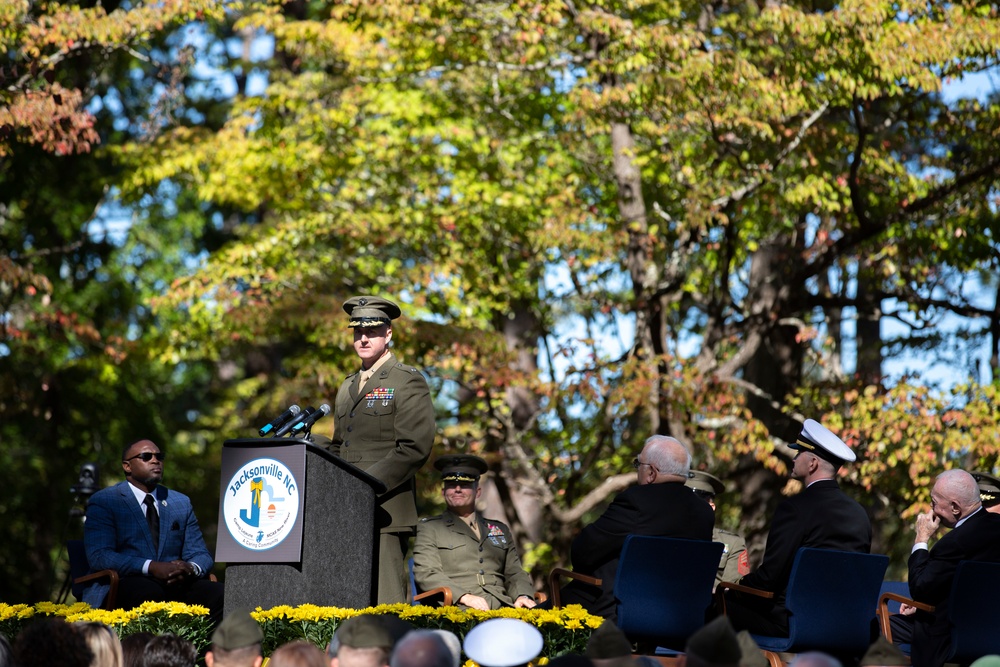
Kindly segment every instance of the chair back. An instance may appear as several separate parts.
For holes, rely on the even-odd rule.
[[[82,599],[85,584],[76,584],[75,580],[86,575],[90,572],[90,568],[85,549],[84,544],[82,540],[68,540],[66,544],[69,562],[70,580],[73,582],[71,590],[73,595],[78,601]]]
[[[911,598],[908,583],[904,581],[887,580],[882,582],[881,588],[879,594],[880,598],[882,593],[888,592],[897,594],[904,597]],[[898,614],[900,609],[900,602],[893,600],[888,600],[888,610],[890,614]]]
[[[683,650],[689,636],[705,625],[706,611],[711,603],[714,581],[724,547],[723,543],[676,538],[630,535],[626,539],[622,550],[614,586],[617,608],[618,626],[631,641],[654,642],[659,646]]]
[[[988,612],[1000,598],[1000,563],[964,561],[958,565],[949,601],[949,614],[952,625],[952,657],[947,661],[966,664],[982,656],[1000,654],[1000,634],[997,630],[995,618]]]
[[[811,650],[862,655],[870,645],[872,624],[884,576],[890,560],[887,555],[858,553],[811,548],[800,548],[794,560],[786,593],[786,606],[789,611],[789,647],[783,650],[794,652]]]

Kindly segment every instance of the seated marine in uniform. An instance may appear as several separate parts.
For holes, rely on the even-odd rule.
[[[488,469],[486,461],[473,455],[449,455],[436,460],[433,466],[442,472],[443,496],[448,510],[439,516],[421,519],[418,524],[414,548],[414,576],[418,589],[425,591],[439,587],[450,588],[455,603],[468,607],[485,610],[507,607],[535,607],[533,584],[522,566],[509,528],[502,522],[482,517],[476,510],[476,503],[481,494],[479,479]]]
[[[738,534],[716,527],[713,530],[713,541],[723,543],[724,549],[720,562],[716,578],[716,585],[722,581],[737,582],[750,572],[748,554],[745,539]],[[716,509],[715,496],[725,490],[724,483],[717,477],[707,472],[692,470],[691,476],[685,484],[697,495],[707,501],[714,512]]]

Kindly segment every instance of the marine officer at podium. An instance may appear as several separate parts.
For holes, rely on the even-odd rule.
[[[377,558],[377,604],[406,602],[408,577],[404,563],[409,541],[417,523],[414,476],[430,455],[436,430],[433,406],[426,380],[417,369],[398,362],[389,347],[392,336],[391,321],[401,316],[400,308],[390,300],[375,296],[356,296],[347,300],[343,307],[350,317],[349,325],[354,331],[354,348],[361,361],[361,370],[345,378],[335,399],[333,435],[329,450],[381,481],[388,490],[376,499],[375,523],[380,533]]]
[[[476,510],[476,503],[481,494],[479,479],[488,469],[486,461],[474,455],[449,455],[437,459],[433,465],[442,472],[443,494],[448,510],[439,516],[422,519],[418,526],[414,548],[414,576],[418,588],[424,591],[440,587],[450,588],[454,603],[486,611],[503,607],[535,607],[534,589],[530,578],[523,568],[509,528],[502,522],[482,517]]]

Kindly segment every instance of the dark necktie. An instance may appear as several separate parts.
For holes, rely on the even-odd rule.
[[[159,519],[158,514],[155,508],[155,500],[151,494],[147,494],[143,502],[146,507],[146,515],[147,523],[151,532],[155,549],[158,550],[159,534]]]

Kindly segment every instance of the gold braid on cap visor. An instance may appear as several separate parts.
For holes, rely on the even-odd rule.
[[[452,473],[442,477],[443,481],[478,482],[478,476],[474,476],[466,473]]]
[[[806,441],[801,438],[796,439],[796,443],[806,448],[807,450],[812,451],[818,447],[816,445],[810,442]]]
[[[349,328],[361,327],[362,328],[372,328],[392,323],[388,318],[359,318],[349,320]]]

